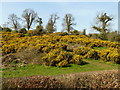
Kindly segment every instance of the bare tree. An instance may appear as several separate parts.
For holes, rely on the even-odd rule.
[[[111,25],[110,24],[109,22],[112,21],[113,18],[109,16],[105,13],[100,14],[102,15],[97,15],[97,21],[98,19],[97,24],[98,25],[100,26],[92,26],[92,28],[100,32],[101,33],[105,34],[107,31],[110,31],[106,28]]]
[[[30,9],[25,9],[23,12],[22,17],[25,19],[27,31],[28,30],[30,29],[32,24],[35,20],[35,19],[37,16],[37,14],[34,10]]]
[[[63,25],[64,28],[69,34],[70,32],[73,28],[72,26],[76,24],[72,22],[75,20],[74,19],[72,15],[73,14],[66,14],[63,20],[64,21],[62,25]]]
[[[10,14],[8,18],[9,22],[9,24],[11,27],[12,28],[16,31],[20,28],[20,22],[19,24],[20,18],[18,18],[16,14]]]
[[[58,19],[60,18],[56,15],[58,14],[52,14],[50,17],[50,18],[46,27],[46,31],[49,33],[54,33],[52,32],[56,31],[56,26],[55,26],[57,18]]]
[[[9,24],[9,22],[5,22],[2,26],[4,27],[2,28],[8,28]]]

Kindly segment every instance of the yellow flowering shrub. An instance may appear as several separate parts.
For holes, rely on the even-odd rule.
[[[110,61],[117,63],[119,63],[120,65],[120,55],[117,53],[109,53],[107,56],[107,60]]]
[[[17,38],[21,37],[22,34],[18,33],[6,32],[2,32],[2,40],[6,40],[5,41]]]
[[[7,55],[5,54],[20,52],[24,50],[25,49],[29,49],[34,48],[38,50],[41,53],[45,54],[42,58],[42,59],[46,65],[61,66],[65,66],[70,63],[70,60],[73,60],[72,64],[73,63],[81,63],[78,61],[83,59],[82,58],[81,56],[83,56],[83,58],[90,58],[97,59],[101,59],[105,61],[112,61],[118,63],[120,62],[120,57],[117,50],[120,46],[120,43],[116,42],[105,41],[98,39],[93,39],[86,37],[88,36],[82,35],[63,35],[62,37],[62,33],[53,33],[48,35],[36,36],[27,36],[23,37],[22,34],[18,33],[6,32],[1,32],[2,36],[1,40],[2,40],[0,45],[2,48],[2,55]],[[68,45],[74,45],[76,44],[80,46],[81,47],[76,48],[72,51],[67,50]],[[95,47],[106,47],[107,49],[99,51],[100,50],[96,50],[92,49]],[[33,32],[29,30],[27,33],[30,34]]]
[[[43,58],[42,56],[42,59],[44,63],[43,64],[50,66],[61,66],[59,65],[64,66],[66,66],[66,64],[62,64],[65,62],[63,61],[67,61],[68,64],[71,58],[72,60],[72,54],[68,52],[64,51],[60,49],[54,49],[48,53],[47,52]]]
[[[117,49],[111,48],[110,48],[106,50],[99,51],[99,54],[98,54],[100,58],[101,59],[105,61],[111,61],[116,63],[120,63],[120,54],[119,54]]]
[[[88,54],[86,53],[92,49],[88,47],[79,47],[75,49],[74,52],[76,54],[84,56],[86,54]]]
[[[98,50],[91,49],[90,52],[89,50],[87,54],[85,54],[84,58],[89,58],[97,60],[99,59]]]
[[[101,50],[103,51],[99,51],[99,55],[100,59],[104,60],[105,61],[109,61],[107,59],[107,55],[112,51],[108,50]]]
[[[55,65],[58,67],[68,66],[66,65],[68,65],[68,61],[66,60],[64,60]]]
[[[83,56],[79,55],[74,55],[72,59],[70,61],[71,63],[76,64],[82,64],[83,63],[82,58],[83,60]]]

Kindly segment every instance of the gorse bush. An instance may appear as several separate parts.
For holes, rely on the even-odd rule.
[[[118,48],[120,47],[120,43],[116,42],[105,41],[97,39],[91,39],[84,35],[66,35],[62,36],[61,33],[52,33],[48,35],[36,36],[31,36],[33,31],[29,31],[31,30],[27,31],[28,36],[24,36],[24,38],[21,33],[4,32],[0,33],[2,34],[2,42],[1,40],[2,46],[2,55],[5,55],[11,53],[16,53],[24,51],[26,49],[30,49],[32,48],[38,50],[38,52],[43,54],[43,57],[41,57],[45,65],[60,66],[66,66],[66,65],[71,63],[80,64],[84,58],[99,59],[101,59],[105,61],[111,61],[117,63],[119,63],[120,61],[120,56],[118,53]],[[97,50],[93,48],[95,47],[105,47],[106,49],[101,50]],[[68,50],[68,46],[70,49],[73,45],[75,47],[71,50]],[[75,46],[76,44],[76,48]]]
[[[107,49],[109,50],[105,50],[99,51],[99,54],[98,54],[100,58],[101,59],[105,61],[111,61],[116,63],[120,63],[120,54],[119,54],[117,49],[111,48]]]
[[[74,64],[82,64],[83,63],[82,58],[83,60],[83,56],[79,55],[74,55],[71,61],[69,62],[72,62]]]
[[[92,49],[88,47],[79,47],[75,49],[74,52],[76,54],[84,56],[86,54],[88,54],[86,53]]]
[[[67,66],[68,62],[69,63],[73,56],[70,52],[63,51],[62,49],[55,49],[53,50],[48,53],[47,52],[43,58],[42,56],[42,59],[45,65],[52,66]]]
[[[89,58],[97,60],[99,59],[98,51],[93,49],[89,50],[91,51],[87,51],[89,52],[83,57],[88,58]]]

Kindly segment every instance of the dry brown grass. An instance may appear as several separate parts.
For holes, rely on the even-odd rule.
[[[97,88],[95,89],[102,88],[106,89],[109,88],[118,88],[120,87],[119,83],[120,83],[118,75],[119,75],[118,70],[103,70],[105,71],[100,71],[84,72],[72,74],[61,75],[55,76],[33,76],[29,77],[13,78],[9,78],[3,79],[3,88]]]

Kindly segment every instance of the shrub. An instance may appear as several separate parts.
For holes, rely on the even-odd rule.
[[[52,33],[49,35],[53,35],[62,36],[67,35],[67,32],[66,34],[62,32],[55,32],[57,33]]]
[[[117,36],[116,34],[115,41],[120,42],[120,34],[118,34]]]
[[[20,33],[26,34],[27,32],[28,31],[24,28],[23,28],[19,30],[19,34]]]
[[[67,44],[63,43],[59,43],[53,44],[49,43],[41,49],[42,52],[46,52],[47,53],[51,51],[53,49],[57,49],[66,50],[67,46]]]
[[[91,48],[87,47],[79,47],[75,49],[74,52],[75,54],[82,55],[83,56],[87,54],[87,52],[91,50]]]
[[[120,55],[118,53],[112,52],[114,53],[109,53],[107,56],[107,60],[111,61],[115,63],[119,63],[120,65]]]
[[[110,50],[101,50],[103,51],[99,51],[99,55],[100,59],[104,60],[105,61],[109,61],[109,59],[107,59],[107,56],[110,52]]]
[[[2,31],[5,32],[11,32],[13,30],[9,28],[3,28]]]
[[[64,51],[60,49],[55,49],[53,50],[48,53],[47,52],[43,58],[42,56],[42,59],[44,63],[43,64],[50,66],[57,66],[61,67],[62,66],[67,66],[65,65],[69,64],[69,62],[73,55],[71,53]]]
[[[68,61],[66,60],[64,60],[55,65],[58,67],[68,66],[66,65],[68,65]]]
[[[81,33],[77,30],[72,31],[70,32],[72,36],[73,35],[79,35]]]
[[[89,58],[97,60],[99,59],[98,50],[90,49],[92,50],[88,51],[88,53],[83,57],[88,58]]]
[[[67,63],[69,63],[73,56],[73,54],[71,52],[61,51],[59,55],[58,55],[56,59],[57,61],[60,60],[60,61],[65,60],[69,62]]]
[[[82,58],[83,60],[83,56],[79,55],[74,55],[71,61],[70,62],[74,64],[82,64],[83,63]]]
[[[40,52],[38,53],[42,53],[45,54],[44,58],[45,60],[50,60],[48,61],[49,62],[45,61],[45,63],[50,63],[47,65],[51,65],[55,66],[60,62],[59,60],[64,61],[62,60],[67,60],[69,65],[69,61],[72,59],[66,59],[69,57],[73,58],[73,55],[71,55],[71,52],[76,55],[81,55],[86,58],[90,58],[97,59],[99,58],[105,61],[115,61],[117,64],[119,61],[119,56],[117,51],[118,47],[119,49],[120,43],[116,42],[105,41],[97,39],[91,39],[87,37],[84,35],[69,35],[61,36],[53,34],[53,33],[48,35],[36,36],[25,37],[21,37],[22,35],[21,33],[3,32],[1,32],[2,36],[2,42],[1,40],[2,46],[2,53],[3,55],[11,53],[21,52],[25,49],[29,49],[34,48]],[[100,47],[100,46],[108,48],[103,51],[100,51],[92,49],[94,47]],[[31,35],[32,35],[33,31],[28,30],[26,34]],[[59,59],[58,60],[58,61],[59,62],[55,61],[57,58],[61,58]],[[59,52],[57,54],[51,51]],[[52,57],[53,59],[53,64],[51,64],[52,62]],[[112,47],[112,49],[108,49],[111,47]],[[65,55],[61,54],[64,53]],[[62,59],[62,57],[63,57],[65,58]],[[113,55],[114,57],[114,58],[112,57]],[[53,53],[53,57],[52,55]],[[87,47],[88,46],[90,47]],[[56,50],[58,51],[55,51]]]
[[[30,36],[34,35],[33,34],[33,30],[28,30],[26,34]]]
[[[95,42],[89,44],[88,47],[92,48],[95,47],[101,47],[102,46],[99,42],[95,41],[97,42],[93,41]]]
[[[111,48],[107,50],[105,50],[99,51],[99,54],[98,54],[101,60],[102,59],[104,61],[111,61],[115,63],[120,63],[120,56],[117,50],[118,49]]]
[[[68,33],[66,32],[64,32],[60,35],[63,36],[68,35]]]
[[[45,29],[44,31],[43,26],[38,25],[35,30],[34,29],[32,35],[41,35],[45,33]]]
[[[45,54],[46,55],[42,57],[43,63],[44,64],[48,66],[56,66],[57,62],[61,61],[59,60],[57,61],[55,60],[57,56],[60,52],[60,50],[59,49],[55,49],[50,52]]]
[[[107,33],[101,33],[99,36],[100,39],[103,40],[108,40],[107,37]]]
[[[4,45],[4,46],[2,46],[2,49],[3,49],[3,54],[4,54],[4,52],[7,54],[9,53],[13,53],[17,51],[15,50],[15,45],[14,44],[10,44],[10,45]],[[5,50],[5,51],[4,51]]]

